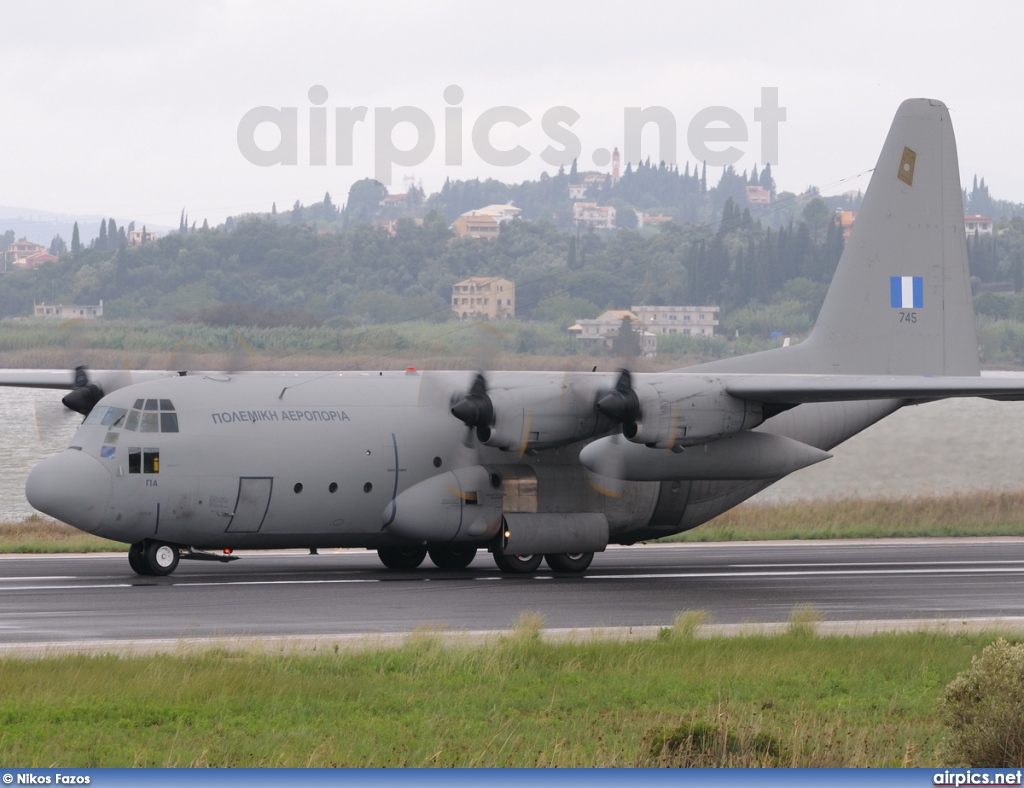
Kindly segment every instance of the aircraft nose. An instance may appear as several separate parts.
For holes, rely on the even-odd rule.
[[[112,489],[112,474],[96,459],[79,450],[69,449],[40,462],[30,473],[26,485],[26,496],[31,506],[61,521],[90,532],[98,528],[107,510]]]

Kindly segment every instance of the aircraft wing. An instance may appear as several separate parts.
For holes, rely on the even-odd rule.
[[[65,390],[73,390],[80,384],[76,382],[76,370],[6,370],[0,370],[0,387],[16,387]],[[106,393],[131,384],[145,382],[153,379],[178,376],[178,372],[145,370],[88,370],[87,377],[89,381],[98,382]]]
[[[75,370],[0,370],[0,386],[51,389],[71,390],[75,388]]]
[[[926,401],[957,397],[979,397],[1004,401],[1024,400],[1024,377],[1006,378],[997,377],[838,375],[772,374],[724,375],[721,379],[726,392],[741,400],[778,405],[795,405],[804,403],[880,399],[897,399]]]

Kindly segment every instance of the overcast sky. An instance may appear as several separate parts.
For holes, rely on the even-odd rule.
[[[721,105],[737,112],[748,132],[736,169],[762,168],[762,126],[753,115],[765,88],[775,87],[787,118],[778,125],[778,162],[772,166],[779,188],[798,192],[811,183],[830,193],[865,187],[867,177],[855,177],[873,166],[893,114],[903,98],[923,96],[941,99],[950,107],[959,144],[962,180],[969,186],[974,172],[985,176],[994,197],[1024,201],[1024,157],[1021,152],[1024,5],[998,1],[979,6],[932,2],[597,2],[431,3],[237,2],[116,3],[4,3],[0,204],[176,226],[183,207],[194,220],[218,223],[230,214],[318,202],[326,190],[341,205],[352,182],[380,171],[376,111],[406,106],[422,109],[436,130],[435,144],[419,165],[394,168],[390,192],[404,192],[407,174],[434,192],[446,178],[492,177],[511,182],[557,170],[539,157],[553,141],[540,124],[550,107],[569,107],[580,116],[568,131],[580,142],[580,168],[589,169],[595,149],[623,148],[624,108],[664,106],[677,121],[677,160],[695,162],[686,140],[689,122],[704,108]],[[297,108],[296,165],[257,166],[239,151],[239,124],[256,107]],[[523,125],[497,124],[489,138],[497,149],[520,147],[530,155],[517,167],[489,165],[474,152],[471,128],[484,111],[498,106],[514,106],[531,119]],[[445,162],[445,88],[462,88],[462,165]],[[368,107],[365,121],[354,125],[351,165],[335,161],[335,107]],[[310,164],[311,87],[320,86],[327,119],[326,165]],[[261,149],[272,151],[282,142],[277,126],[264,122],[250,136]],[[412,148],[418,140],[411,124],[395,126],[395,147]],[[649,126],[642,154],[658,160],[658,137]]]

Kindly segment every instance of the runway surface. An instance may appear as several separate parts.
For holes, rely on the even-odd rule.
[[[582,576],[555,576],[545,568],[532,576],[500,575],[488,554],[480,552],[468,571],[441,571],[426,563],[416,571],[385,571],[374,553],[365,551],[248,553],[232,564],[183,561],[173,576],[145,579],[132,573],[124,555],[0,556],[0,645],[225,637],[308,636],[408,632],[423,625],[460,630],[508,629],[523,611],[543,613],[550,628],[575,629],[669,625],[681,610],[706,609],[716,624],[785,622],[797,604],[815,604],[827,621],[1010,618],[1024,617],[1024,539],[931,539],[664,545],[608,549]]]

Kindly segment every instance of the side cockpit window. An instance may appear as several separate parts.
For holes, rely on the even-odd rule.
[[[160,457],[160,453],[158,448],[151,448],[131,447],[128,451],[128,469],[130,474],[155,474],[159,473]]]

